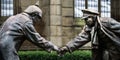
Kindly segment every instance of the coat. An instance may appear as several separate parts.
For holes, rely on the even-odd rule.
[[[119,58],[120,54],[120,23],[115,20],[111,18],[101,17],[100,19],[100,23],[99,21],[97,25],[97,30],[95,26],[91,28],[86,25],[85,26],[80,34],[72,40],[67,43],[66,45],[69,49],[71,52],[78,49],[79,48],[85,44],[91,41],[92,45],[92,60],[120,60],[120,56]]]
[[[44,38],[39,35],[35,29],[33,25],[33,21],[28,14],[24,13],[20,13],[22,14],[18,14],[14,16],[12,16],[6,20],[3,24],[1,29],[0,30],[0,60],[19,60],[19,58],[18,53],[17,53],[22,44],[25,40],[27,40],[31,42],[41,48],[48,50],[52,48],[53,46],[53,44],[52,44],[48,41],[44,39]]]

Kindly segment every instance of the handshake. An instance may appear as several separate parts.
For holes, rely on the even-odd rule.
[[[67,46],[63,46],[65,47],[59,48],[58,52],[57,50],[58,56],[62,56],[67,52],[69,52],[69,48],[68,50]]]
[[[60,48],[55,45],[51,46],[51,49],[47,49],[48,52],[51,52],[52,50],[57,52],[58,56],[65,56],[63,55],[67,52],[71,52],[70,51],[67,46],[62,47]]]

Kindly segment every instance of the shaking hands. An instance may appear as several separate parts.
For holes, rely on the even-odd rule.
[[[58,55],[59,56],[64,56],[66,53],[67,52],[69,51],[67,47],[65,46],[61,48],[59,48]]]
[[[50,42],[47,44],[45,45],[49,45],[44,49],[49,52],[56,51],[58,54],[58,56],[63,56],[67,53],[65,52],[70,52],[70,51],[67,46],[62,47],[60,48],[57,46]]]

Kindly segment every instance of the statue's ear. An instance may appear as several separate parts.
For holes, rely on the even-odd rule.
[[[35,6],[39,6],[39,0],[35,3]]]

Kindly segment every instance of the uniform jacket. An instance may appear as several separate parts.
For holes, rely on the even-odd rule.
[[[120,56],[119,58],[120,54],[120,23],[115,20],[111,18],[108,18],[104,17],[99,19],[101,20],[97,23],[96,24],[95,26],[91,28],[86,25],[85,26],[82,31],[79,35],[69,42],[68,42],[66,46],[68,47],[70,51],[73,51],[79,48],[85,44],[91,41],[92,45],[92,60],[120,60]]]
[[[50,42],[46,40],[42,37],[37,32],[34,27],[33,24],[33,19],[32,21],[29,15],[25,13],[20,13],[22,14],[18,14],[7,19],[2,26],[2,27],[0,31],[0,60],[19,60],[19,58],[17,52],[24,41],[27,40],[31,42],[41,48],[49,50],[50,49],[52,49],[50,48],[54,46],[50,43]]]

